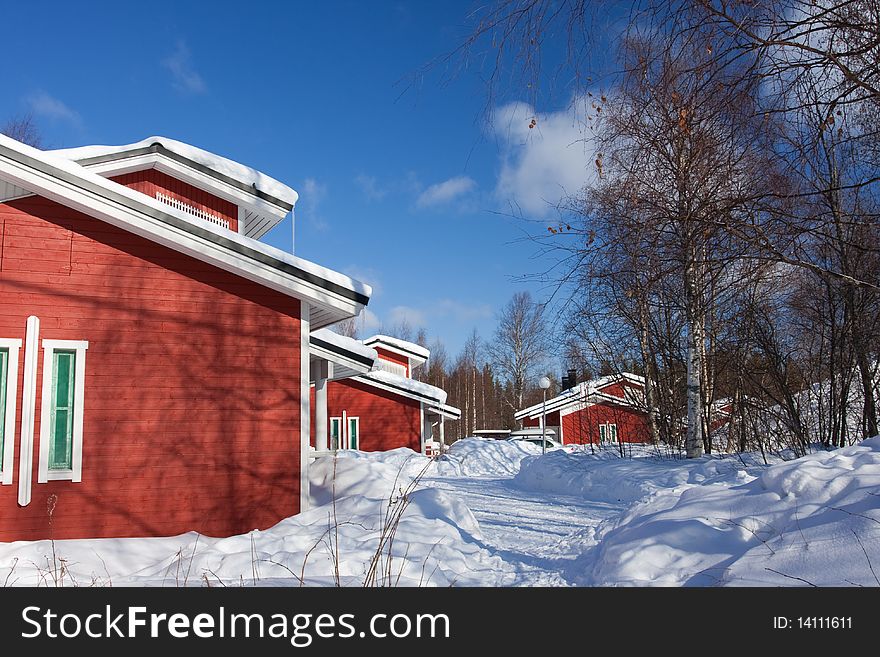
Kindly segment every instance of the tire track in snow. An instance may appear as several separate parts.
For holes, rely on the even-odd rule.
[[[571,496],[542,494],[513,487],[512,478],[472,477],[425,477],[422,485],[439,488],[461,498],[472,511],[480,524],[486,548],[510,565],[513,579],[505,585],[526,586],[570,586],[587,570],[596,542],[593,537],[596,526],[605,519],[620,514],[626,505],[591,501]]]

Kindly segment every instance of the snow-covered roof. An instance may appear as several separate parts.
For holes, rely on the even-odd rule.
[[[328,329],[321,329],[311,332],[309,337],[310,359],[314,364],[321,360],[325,360],[333,366],[319,376],[325,376],[330,380],[336,380],[348,378],[369,372],[374,368],[378,356],[374,349],[367,347],[357,340],[343,336]],[[319,371],[315,370],[310,378],[313,383],[319,375]]]
[[[644,377],[626,372],[622,372],[579,383],[575,386],[546,401],[546,409],[548,413],[564,409],[569,406],[588,402],[595,403],[599,401],[627,404],[630,400],[603,393],[600,389],[622,381],[628,381],[640,386],[644,386]],[[545,407],[543,403],[539,403],[516,412],[514,417],[518,420],[528,417],[535,417],[541,414]]]
[[[310,338],[328,343],[334,347],[336,351],[351,353],[371,362],[376,360],[377,355],[374,349],[366,346],[358,340],[337,333],[327,328],[311,331]]]
[[[222,228],[99,175],[64,157],[37,149],[0,134],[0,179],[31,194],[38,194],[123,229],[236,274],[270,288],[309,303],[311,326],[320,328],[355,315],[368,303],[372,290],[368,285],[245,236]]]
[[[411,359],[411,363],[414,367],[427,361],[430,355],[430,351],[418,344],[381,334],[377,334],[365,339],[362,341],[365,345],[378,346],[400,354]]]
[[[446,403],[447,393],[441,389],[419,381],[381,370],[376,370],[355,378],[369,384],[376,384],[380,386],[386,386],[401,394],[423,400],[437,403],[442,405]]]
[[[105,162],[109,156],[118,156],[150,147],[157,143],[169,151],[268,194],[293,206],[298,201],[298,194],[292,188],[261,172],[224,157],[209,152],[194,146],[162,136],[152,136],[137,142],[123,145],[92,145],[47,151],[63,158],[76,161],[85,167],[99,159]]]
[[[155,136],[136,142],[119,146],[95,145],[49,151],[54,155],[70,160],[107,178],[128,173],[153,169],[235,204],[239,208],[238,232],[257,239],[261,237],[291,212],[299,195],[288,186],[250,167],[179,141],[159,136]]]

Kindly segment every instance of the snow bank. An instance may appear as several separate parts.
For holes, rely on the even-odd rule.
[[[758,454],[743,454],[739,458],[730,456],[710,456],[697,460],[661,459],[647,449],[633,449],[633,458],[621,458],[616,448],[599,450],[594,454],[584,451],[569,452],[556,450],[543,455],[524,458],[512,484],[522,489],[548,493],[581,496],[596,501],[631,504],[661,490],[674,489],[683,485],[708,483],[727,479],[741,470],[752,470],[762,467],[763,462]]]
[[[320,458],[311,470],[311,481],[316,502],[332,500],[334,469],[336,504],[323,504],[265,530],[226,538],[211,538],[191,533],[165,538],[73,540],[0,543],[0,584],[36,586],[135,585],[142,586],[261,585],[334,585],[338,583],[347,586],[370,584],[411,586],[500,585],[513,580],[511,568],[484,547],[478,523],[466,505],[446,492],[434,489],[415,490],[402,500],[400,492],[430,460],[406,449],[372,455],[353,451],[336,458]],[[406,506],[389,548],[387,541],[387,520],[402,505]],[[371,580],[368,572],[377,564],[378,577]]]
[[[455,442],[445,454],[441,456],[431,474],[442,476],[459,476],[474,477],[489,476],[493,477],[512,476],[519,471],[521,462],[526,458],[541,453],[541,447],[524,441],[512,441],[477,438],[466,438]]]
[[[802,585],[809,583],[819,586],[880,585],[871,568],[880,560],[880,437],[838,451],[819,453],[769,467],[756,476],[743,468],[698,482],[689,482],[681,489],[662,490],[597,529],[599,544],[592,571],[584,574],[581,583],[595,585]]]
[[[316,459],[309,467],[310,489],[312,504],[317,505],[329,504],[334,498],[338,499],[358,495],[378,500],[386,500],[393,496],[398,495],[426,468],[430,467],[431,460],[407,448],[400,448],[384,452],[340,451],[336,457],[326,456]]]

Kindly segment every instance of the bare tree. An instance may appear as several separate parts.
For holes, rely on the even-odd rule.
[[[18,141],[37,148],[43,148],[43,141],[41,132],[31,113],[26,113],[9,119],[0,130],[1,133]]]
[[[512,411],[521,410],[527,389],[535,377],[539,368],[546,364],[548,339],[544,318],[544,306],[535,302],[529,292],[517,292],[501,311],[494,339],[489,348],[490,357],[495,369],[509,385],[509,393],[504,401]]]

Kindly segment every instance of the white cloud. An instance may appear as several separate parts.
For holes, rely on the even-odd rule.
[[[431,314],[441,318],[449,318],[453,319],[457,322],[465,323],[483,319],[491,318],[493,315],[493,309],[490,305],[484,304],[468,304],[452,299],[440,299],[431,305]]]
[[[66,121],[76,125],[81,125],[82,121],[80,115],[60,100],[43,91],[39,91],[27,97],[26,101],[31,111],[36,115],[42,116],[54,121]]]
[[[394,306],[388,313],[387,318],[389,325],[394,326],[406,322],[414,331],[420,327],[425,327],[429,326],[426,314],[421,310],[407,306]]]
[[[540,114],[528,103],[516,102],[502,106],[494,113],[491,127],[501,145],[501,167],[495,189],[496,198],[503,203],[531,216],[542,218],[552,213],[558,204],[568,196],[578,193],[594,174],[590,164],[595,159],[587,130],[585,108],[587,104],[583,98],[576,98],[567,110]]]
[[[388,190],[381,187],[378,182],[376,177],[367,175],[362,173],[356,176],[354,179],[355,184],[359,187],[368,201],[378,201],[383,199],[387,195]]]
[[[329,225],[319,213],[319,207],[327,193],[327,185],[320,183],[315,179],[310,177],[305,179],[301,188],[302,192],[298,206],[297,216],[305,219],[319,231],[324,231],[328,229]]]
[[[174,52],[161,62],[171,72],[173,86],[178,90],[186,94],[199,95],[207,92],[207,86],[203,78],[195,69],[190,51],[184,39],[178,39]]]
[[[476,188],[477,184],[474,180],[467,176],[456,176],[440,183],[431,185],[422,192],[417,199],[416,203],[418,207],[423,208],[434,206],[447,204],[469,193]]]

